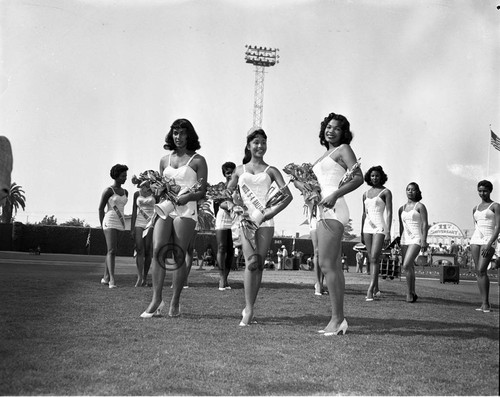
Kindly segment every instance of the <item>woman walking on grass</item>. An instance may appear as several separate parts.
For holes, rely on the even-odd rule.
[[[107,250],[104,275],[100,282],[103,284],[108,284],[110,288],[116,288],[114,273],[115,269],[115,260],[117,247],[118,235],[118,230],[125,230],[124,208],[128,200],[128,192],[121,187],[126,182],[128,168],[126,165],[116,164],[110,169],[110,176],[114,181],[113,185],[105,189],[102,195],[98,210],[100,223],[106,239]],[[105,213],[104,209],[107,204],[107,209]]]
[[[132,182],[138,186],[139,190],[134,193],[133,208],[131,222],[131,234],[135,244],[136,263],[138,275],[135,287],[147,286],[147,279],[152,259],[152,231],[149,227],[145,236],[143,234],[154,214],[154,207],[156,200],[150,187],[149,181],[141,180],[137,178],[132,178]]]
[[[150,318],[161,314],[165,304],[162,298],[162,293],[167,263],[173,265],[173,293],[170,303],[168,316],[175,317],[180,315],[180,297],[187,275],[185,256],[194,232],[197,220],[197,201],[205,197],[208,168],[204,157],[196,153],[200,146],[198,135],[190,122],[185,119],[177,119],[172,125],[165,139],[164,149],[172,151],[167,155],[161,158],[159,169],[161,175],[172,180],[186,192],[180,191],[172,211],[157,218],[154,225],[153,234],[153,258],[152,263],[153,295],[151,301],[146,310],[140,316],[144,318]],[[194,191],[189,189],[196,185],[200,186]]]
[[[221,291],[230,290],[231,288],[228,283],[228,276],[230,272],[233,260],[234,251],[233,247],[232,232],[233,216],[226,205],[228,205],[226,201],[219,203],[214,202],[214,210],[216,217],[215,224],[215,228],[217,243],[217,261],[219,265],[219,290]],[[232,162],[225,162],[222,166],[222,173],[226,181],[225,180],[226,188],[236,167],[236,165]]]
[[[275,167],[268,165],[264,160],[264,156],[267,150],[267,136],[261,128],[252,128],[247,135],[247,144],[245,148],[245,154],[242,165],[237,166],[228,185],[228,189],[231,194],[237,187],[244,205],[250,209],[265,205],[271,185],[274,182],[286,197],[280,202],[265,209],[261,212],[257,211],[249,211],[248,217],[256,228],[254,237],[244,230],[243,225],[240,229],[240,235],[245,262],[244,282],[245,298],[245,307],[242,312],[242,319],[239,325],[244,326],[250,325],[254,316],[254,306],[261,284],[265,258],[270,247],[274,231],[274,223],[273,218],[285,208],[292,200],[292,196],[279,170]],[[233,207],[234,203],[228,202],[229,210]]]
[[[489,300],[489,294],[490,282],[487,271],[489,265],[495,252],[496,241],[500,232],[500,205],[492,201],[490,197],[493,187],[492,183],[486,180],[482,180],[477,184],[477,189],[481,202],[473,208],[473,217],[475,225],[475,230],[471,238],[471,251],[476,270],[477,283],[483,304],[475,310],[487,313],[491,312],[491,306]]]
[[[415,291],[415,260],[419,254],[420,250],[425,251],[427,247],[428,217],[427,210],[424,204],[420,202],[422,198],[422,194],[417,183],[411,182],[406,189],[406,193],[408,201],[399,209],[400,241],[403,263],[402,268],[406,273],[407,291],[406,302],[413,303],[417,301],[418,297]]]
[[[371,281],[367,292],[366,301],[372,301],[380,296],[379,281],[380,256],[384,245],[390,244],[390,238],[392,219],[392,192],[384,186],[388,178],[386,174],[381,166],[375,166],[370,168],[364,177],[365,182],[372,187],[363,194],[363,210],[361,230],[362,243],[366,245],[367,252],[371,266]],[[386,216],[384,218],[384,211]]]

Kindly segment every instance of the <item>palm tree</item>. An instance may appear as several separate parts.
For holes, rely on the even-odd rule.
[[[20,206],[24,212],[25,208],[26,199],[24,193],[25,193],[21,186],[13,182],[11,185],[10,190],[5,203],[2,207],[2,213],[0,219],[1,223],[11,223],[17,212]]]
[[[215,226],[215,217],[213,212],[209,201],[204,201],[198,204],[198,221],[200,228],[200,230],[205,231],[213,229]]]

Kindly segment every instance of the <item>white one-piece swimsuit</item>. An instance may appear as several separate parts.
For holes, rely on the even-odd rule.
[[[475,222],[475,229],[470,241],[470,244],[479,245],[483,245],[487,244],[493,234],[495,227],[495,214],[490,208],[494,203],[493,201],[487,208],[481,211],[476,208],[476,209],[473,215]],[[495,247],[496,243],[495,241],[492,245],[492,247]]]
[[[103,222],[103,229],[110,229],[125,230],[124,209],[125,206],[128,201],[128,197],[125,193],[121,196],[116,193],[112,187],[109,187],[112,189],[113,193],[108,200],[107,205],[107,210],[104,217]]]
[[[246,171],[244,164],[243,167],[243,173],[239,177],[238,184],[243,202],[247,207],[254,206],[246,193],[245,195],[245,190],[244,186],[248,187],[256,198],[260,201],[261,204],[265,206],[268,197],[268,193],[270,189],[272,182],[270,175],[267,172],[269,166],[263,171],[256,174],[252,174]],[[274,220],[270,219],[260,224],[260,227],[274,227]]]
[[[422,239],[421,229],[422,221],[420,213],[414,208],[409,211],[405,211],[405,207],[404,206],[401,216],[401,220],[403,224],[403,233],[400,240],[400,245],[413,245],[411,244],[421,245],[421,237]]]
[[[321,188],[321,200],[337,190],[340,182],[345,173],[345,169],[331,157],[332,153],[319,161],[313,166],[313,171],[317,178]],[[345,226],[349,221],[349,210],[344,197],[338,198],[333,208],[329,209],[319,206],[318,209],[318,220],[327,219],[337,220]]]
[[[386,206],[385,201],[379,196],[387,189],[383,189],[378,195],[372,198],[365,197],[365,222],[363,226],[363,233],[370,234],[385,234],[388,230],[384,217],[384,213]]]

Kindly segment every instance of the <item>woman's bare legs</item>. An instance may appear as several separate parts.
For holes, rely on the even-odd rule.
[[[193,261],[193,253],[195,241],[196,240],[197,230],[194,230],[186,252],[185,261],[186,259],[186,277],[184,283],[183,288],[188,288],[188,278],[192,267]]]
[[[319,261],[322,271],[325,276],[325,282],[329,291],[332,313],[331,318],[325,330],[328,333],[337,331],[344,319],[344,302],[345,280],[341,262],[341,254],[342,248],[341,241],[344,230],[344,226],[338,221],[329,219],[318,222],[317,228]]]
[[[232,232],[229,228],[229,230],[216,230],[217,246],[217,261],[219,264],[219,290],[225,289],[228,285],[228,281],[227,281],[231,268],[233,254],[232,237]]]
[[[137,276],[137,280],[135,286],[136,287],[142,286],[143,282],[144,269],[145,255],[145,248],[143,239],[142,234],[144,229],[141,227],[135,227],[135,235],[134,233],[135,241],[136,258]]]
[[[254,306],[261,284],[264,265],[264,259],[269,249],[274,232],[274,227],[260,227],[255,233],[255,251],[252,247],[249,241],[244,237],[244,233],[241,233],[242,248],[245,259],[244,284],[245,296],[245,304],[244,315],[239,325],[248,325],[252,320],[254,313]]]
[[[487,272],[487,268],[492,258],[493,254],[486,257],[482,257],[481,252],[486,246],[475,245],[471,245],[471,252],[475,266],[477,283],[482,300],[481,309],[485,310],[490,308],[489,297],[490,282],[489,277]]]
[[[147,234],[143,237],[144,247],[144,265],[143,282],[142,286],[147,286],[147,280],[152,261],[152,245],[153,233],[151,229],[149,229]]]
[[[364,239],[368,255],[369,255],[369,261],[371,264],[371,281],[367,293],[367,299],[373,299],[375,294],[379,291],[379,284],[378,286],[379,279],[380,261],[380,257],[383,246],[385,235],[383,234],[364,234]]]
[[[314,230],[310,230],[310,237],[312,242],[313,248],[313,261],[316,281],[315,284],[315,295],[322,295],[324,292],[324,275],[320,267],[318,257],[318,241],[317,232],[315,228]]]
[[[103,229],[104,233],[107,247],[106,264],[106,269],[104,278],[107,280],[106,275],[107,274],[109,278],[109,286],[116,285],[114,277],[115,264],[115,260],[117,247],[118,231],[115,229]]]
[[[406,272],[407,292],[406,302],[415,302],[417,298],[415,291],[415,261],[421,249],[420,245],[414,244],[409,245],[403,245],[401,248],[403,260],[402,270]]]

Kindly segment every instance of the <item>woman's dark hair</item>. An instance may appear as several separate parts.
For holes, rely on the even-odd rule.
[[[326,117],[325,117],[321,125],[319,136],[321,145],[325,146],[327,149],[329,148],[328,143],[325,138],[325,131],[326,127],[331,120],[336,120],[339,122],[338,126],[342,132],[342,138],[339,144],[350,144],[353,138],[353,134],[350,130],[350,124],[346,117],[339,114],[331,113]]]
[[[245,147],[245,154],[242,163],[246,164],[250,161],[252,156],[250,151],[248,148],[248,144],[259,135],[263,137],[263,138],[267,140],[267,136],[263,129],[259,128],[254,130],[247,135],[247,143]]]
[[[370,186],[374,186],[373,185],[371,181],[371,174],[374,170],[380,174],[380,183],[382,187],[386,182],[387,182],[388,178],[387,174],[384,172],[382,166],[373,166],[365,173],[364,178],[365,182]]]
[[[173,122],[170,129],[165,138],[165,142],[164,149],[169,150],[175,150],[176,146],[173,140],[173,133],[174,129],[185,129],[187,134],[187,143],[186,148],[191,151],[195,151],[201,148],[201,146],[199,142],[199,138],[193,126],[189,120],[185,119],[178,119]]]
[[[490,181],[486,180],[483,180],[478,183],[477,187],[479,190],[479,187],[485,187],[491,193],[493,189],[493,185]]]
[[[417,192],[416,193],[415,201],[418,202],[422,200],[422,193],[419,186],[416,182],[411,182],[407,185],[407,189],[410,185],[413,185],[415,188]]]
[[[234,171],[234,170],[236,167],[235,163],[231,162],[225,162],[221,167],[223,175],[224,175],[225,172],[229,170]]]
[[[115,180],[119,177],[120,174],[126,171],[128,171],[128,167],[125,165],[120,164],[116,164],[111,168],[110,173],[111,178]]]

